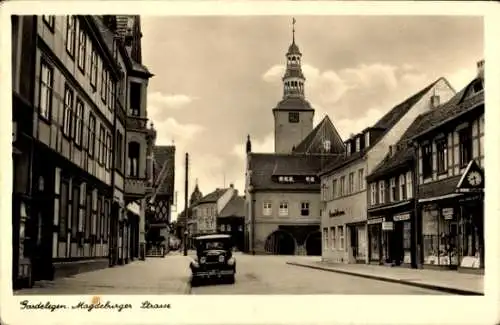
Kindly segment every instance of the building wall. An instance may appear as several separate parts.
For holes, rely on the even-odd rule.
[[[196,221],[196,228],[198,233],[215,232],[216,230],[216,225],[217,205],[214,201],[213,203],[203,203],[196,205],[193,209],[193,215]]]
[[[293,147],[299,144],[313,129],[313,123],[314,111],[299,111],[299,123],[289,123],[289,111],[274,111],[274,117],[275,123],[274,127],[275,131],[275,153],[290,153]]]
[[[472,159],[476,160],[480,167],[484,168],[484,158],[485,154],[484,143],[485,126],[484,117],[484,112],[480,116],[469,121],[465,120],[458,121],[450,132],[444,129],[433,137],[425,139],[432,142],[433,161],[432,176],[424,180],[422,172],[422,147],[420,144],[418,151],[418,157],[419,161],[418,168],[419,184],[425,184],[446,179],[455,176],[462,175],[466,166],[460,166],[459,162],[460,157],[459,144],[459,129],[468,125],[471,127],[472,137]],[[436,139],[444,136],[447,140],[448,149],[447,154],[447,173],[439,175],[438,176],[436,158],[437,160]]]
[[[366,194],[366,161],[362,159],[332,174],[322,177],[322,184],[326,185],[322,194],[326,201],[325,208],[322,213],[321,222],[323,250],[322,257],[327,260],[331,260],[337,262],[345,262],[349,261],[349,256],[353,253],[350,247],[350,234],[345,225],[348,223],[363,222],[366,220],[367,199]],[[339,181],[343,175],[346,180],[346,193],[341,197]],[[333,248],[331,244],[331,227],[336,228],[337,245]],[[354,191],[349,191],[349,174],[354,172]],[[339,227],[343,227],[344,235],[344,244],[342,250],[340,247]],[[367,237],[364,235],[358,239],[366,248]],[[333,180],[337,180],[336,190],[337,194],[333,194]],[[325,245],[324,230],[327,229],[328,245]],[[359,170],[363,170],[363,175],[361,183],[359,180]],[[336,214],[343,213],[340,215],[330,217],[330,212]]]

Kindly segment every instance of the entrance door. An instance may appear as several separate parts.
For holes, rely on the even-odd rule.
[[[350,244],[352,251],[352,252],[354,259],[356,259],[358,255],[358,237],[357,228],[353,226],[351,226],[349,227],[350,231]]]
[[[448,255],[450,262],[450,268],[453,269],[457,269],[459,264],[458,257],[458,249],[457,251],[458,243],[458,226],[456,222],[450,222],[448,228],[449,226],[448,249]]]
[[[391,248],[391,260],[395,262],[396,265],[400,265],[403,261],[404,260],[403,241],[403,222],[395,222],[394,225],[394,230],[392,235]]]

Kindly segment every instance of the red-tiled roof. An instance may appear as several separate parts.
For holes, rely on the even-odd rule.
[[[334,162],[326,166],[321,172],[321,174],[325,174],[342,167],[363,157],[367,151],[377,144],[386,132],[387,133],[421,98],[440,80],[445,80],[444,78],[440,78],[435,81],[404,101],[394,107],[370,128],[382,129],[383,131],[375,139],[371,139],[370,146],[359,152],[344,156],[340,161]]]
[[[219,214],[219,217],[235,217],[233,216],[240,217],[244,217],[245,215],[245,209],[244,211],[245,203],[245,199],[241,196],[237,195],[233,195],[231,199],[222,210]]]
[[[329,140],[331,145],[329,153],[336,154],[343,154],[345,151],[345,145],[333,124],[327,114],[323,119],[306,137],[302,142],[298,144],[294,150],[294,153],[306,153],[311,154],[315,153],[319,154],[324,152],[323,140]]]
[[[248,156],[251,174],[250,183],[255,190],[319,190],[319,184],[295,183],[278,183],[273,181],[273,175],[291,176],[306,175],[315,176],[320,170],[322,165],[331,160],[338,159],[339,156],[329,155],[286,154],[262,153],[250,153]]]
[[[164,164],[166,164],[167,172],[165,177],[163,181],[159,186],[157,195],[160,196],[165,195],[169,195],[173,200],[174,192],[175,166],[175,146],[154,146],[153,149],[154,169],[154,173],[155,181],[156,182]]]

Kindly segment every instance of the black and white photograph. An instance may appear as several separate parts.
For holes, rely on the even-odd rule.
[[[103,305],[108,296],[163,296],[193,296],[218,295],[222,297],[274,295],[368,295],[367,302],[380,296],[485,296],[487,206],[486,182],[497,183],[485,177],[486,160],[485,129],[492,132],[485,118],[485,77],[490,78],[484,15],[353,15],[284,13],[280,14],[192,14],[142,13],[137,3],[137,14],[52,12],[10,15],[10,27],[10,60],[8,96],[12,114],[11,161],[3,170],[10,175],[11,211],[1,207],[5,219],[12,215],[12,235],[7,244],[11,261],[10,279],[12,294],[27,309],[37,309],[36,303],[68,295],[82,296],[89,305]],[[171,308],[148,298],[149,309]]]

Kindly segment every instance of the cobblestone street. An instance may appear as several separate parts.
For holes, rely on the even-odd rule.
[[[145,261],[135,261],[128,265],[83,273],[71,277],[37,283],[35,288],[20,290],[15,294],[173,294],[315,294],[442,294],[441,292],[399,284],[367,279],[341,274],[306,268],[286,264],[290,259],[307,262],[318,259],[318,257],[264,256],[254,256],[237,253],[237,272],[235,284],[219,284],[209,283],[196,287],[190,288],[190,279],[189,260],[190,256],[186,257],[176,252],[168,255],[164,258],[149,258]]]

